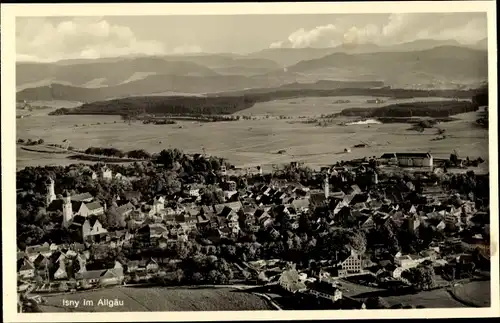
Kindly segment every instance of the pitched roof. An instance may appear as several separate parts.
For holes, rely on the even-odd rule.
[[[30,254],[42,252],[49,252],[50,250],[50,245],[47,243],[45,243],[41,245],[28,246],[26,249],[26,253]]]
[[[158,224],[154,223],[156,224],[150,224],[148,225],[150,229],[150,235],[160,235],[169,230],[162,224]]]
[[[93,227],[97,222],[101,223],[98,221],[98,217],[94,216],[90,216],[92,217],[88,217],[87,219],[91,227]]]
[[[19,271],[26,270],[30,270],[35,269],[34,264],[27,259],[19,259],[17,262],[17,270]]]
[[[237,201],[235,202],[225,203],[225,207],[226,206],[230,208],[235,211],[239,211],[242,207],[243,206],[241,202]]]
[[[104,269],[99,269],[101,270],[95,270],[85,271],[78,274],[79,277],[81,277],[81,279],[98,279],[108,270]]]
[[[21,251],[18,251],[17,254],[17,260],[18,260],[22,259],[26,257],[26,253]]]
[[[122,215],[128,211],[134,210],[135,208],[133,204],[129,202],[127,203],[122,205],[115,209],[120,215]]]
[[[95,202],[87,203],[86,205],[89,210],[94,210],[104,207],[97,201],[93,201]]]
[[[93,199],[93,197],[90,193],[86,192],[84,193],[73,195],[71,196],[71,200],[74,201],[84,201],[88,199]]]
[[[127,191],[123,193],[125,194],[124,195],[127,200],[131,200],[132,198],[139,199],[140,199],[142,195],[141,192],[137,191]]]
[[[398,153],[396,154],[397,158],[403,157],[404,158],[426,158],[431,157],[431,154],[429,153]]]
[[[309,199],[296,199],[292,201],[291,205],[296,209],[304,208],[308,208],[310,203]]]

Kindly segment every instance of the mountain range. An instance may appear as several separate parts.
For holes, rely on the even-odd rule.
[[[91,101],[139,95],[147,95],[170,92],[191,93],[207,93],[237,91],[254,88],[279,87],[289,84],[314,83],[321,81],[377,82],[396,87],[427,87],[475,84],[487,80],[487,62],[486,39],[473,46],[464,47],[454,41],[423,40],[388,47],[366,44],[353,47],[283,49],[268,49],[247,55],[229,54],[210,54],[107,58],[91,60],[67,60],[50,63],[29,63],[17,62],[16,67],[16,82],[18,100],[49,100],[54,99]]]

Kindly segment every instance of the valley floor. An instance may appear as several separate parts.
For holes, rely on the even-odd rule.
[[[274,117],[225,122],[202,123],[194,122],[179,122],[174,125],[154,125],[137,122],[129,124],[124,122],[117,116],[40,116],[17,119],[17,139],[44,139],[46,143],[60,143],[64,140],[69,140],[71,145],[79,149],[85,149],[90,146],[119,148],[126,151],[141,148],[151,152],[157,152],[167,148],[178,148],[187,153],[198,153],[204,148],[207,154],[226,158],[233,164],[241,167],[259,165],[270,168],[272,164],[287,163],[291,161],[301,161],[313,167],[334,163],[341,160],[381,155],[386,152],[431,152],[434,156],[448,158],[455,148],[461,157],[482,158],[488,161],[488,130],[475,125],[476,113],[470,113],[454,116],[459,120],[439,124],[438,127],[445,130],[446,138],[442,140],[431,140],[438,137],[437,129],[427,129],[421,133],[409,129],[410,125],[401,123],[385,124],[372,124],[341,126],[335,122],[325,127],[300,122],[306,120],[292,113],[289,120]],[[64,165],[76,163],[65,156],[27,152],[17,147],[17,168],[40,165]],[[300,104],[304,109],[308,106],[306,101],[295,104],[289,102],[290,110]],[[248,110],[247,114],[253,114],[251,109],[263,109],[257,106]],[[359,144],[366,144],[365,148],[353,148]],[[352,149],[350,153],[343,153],[346,148]],[[304,115],[311,115],[310,109]],[[337,107],[333,113],[343,107]],[[286,152],[278,154],[281,149]]]

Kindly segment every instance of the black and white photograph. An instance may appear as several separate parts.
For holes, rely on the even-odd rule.
[[[498,262],[496,20],[494,2],[438,3],[399,2],[384,10],[384,3],[364,3],[361,12],[355,3],[323,3],[324,11],[303,3],[307,11],[285,11],[287,4],[232,4],[187,4],[176,14],[176,5],[143,5],[147,13],[130,4],[64,6],[2,5],[2,137],[3,251],[10,256],[4,265],[4,295],[12,305],[13,319],[43,322],[46,312],[72,322],[92,319],[90,315],[135,312],[154,313],[167,312],[211,313],[213,320],[222,320],[215,313],[267,313],[268,317],[289,313],[323,313],[377,317],[383,313],[450,313],[468,310],[488,316],[498,310]],[[142,320],[149,316],[137,313],[120,320]]]

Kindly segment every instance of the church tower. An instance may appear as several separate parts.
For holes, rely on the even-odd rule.
[[[55,199],[56,201],[55,188],[55,184],[53,179],[49,177],[46,182],[47,193],[46,197],[47,205],[48,205],[54,201]]]
[[[65,191],[63,195],[63,211],[62,209],[63,215],[63,225],[64,227],[68,227],[73,217],[73,212],[72,208],[71,197],[68,191]]]
[[[329,197],[329,191],[330,193],[329,184],[329,175],[327,174],[325,175],[324,184],[324,189],[325,199],[328,199]]]

